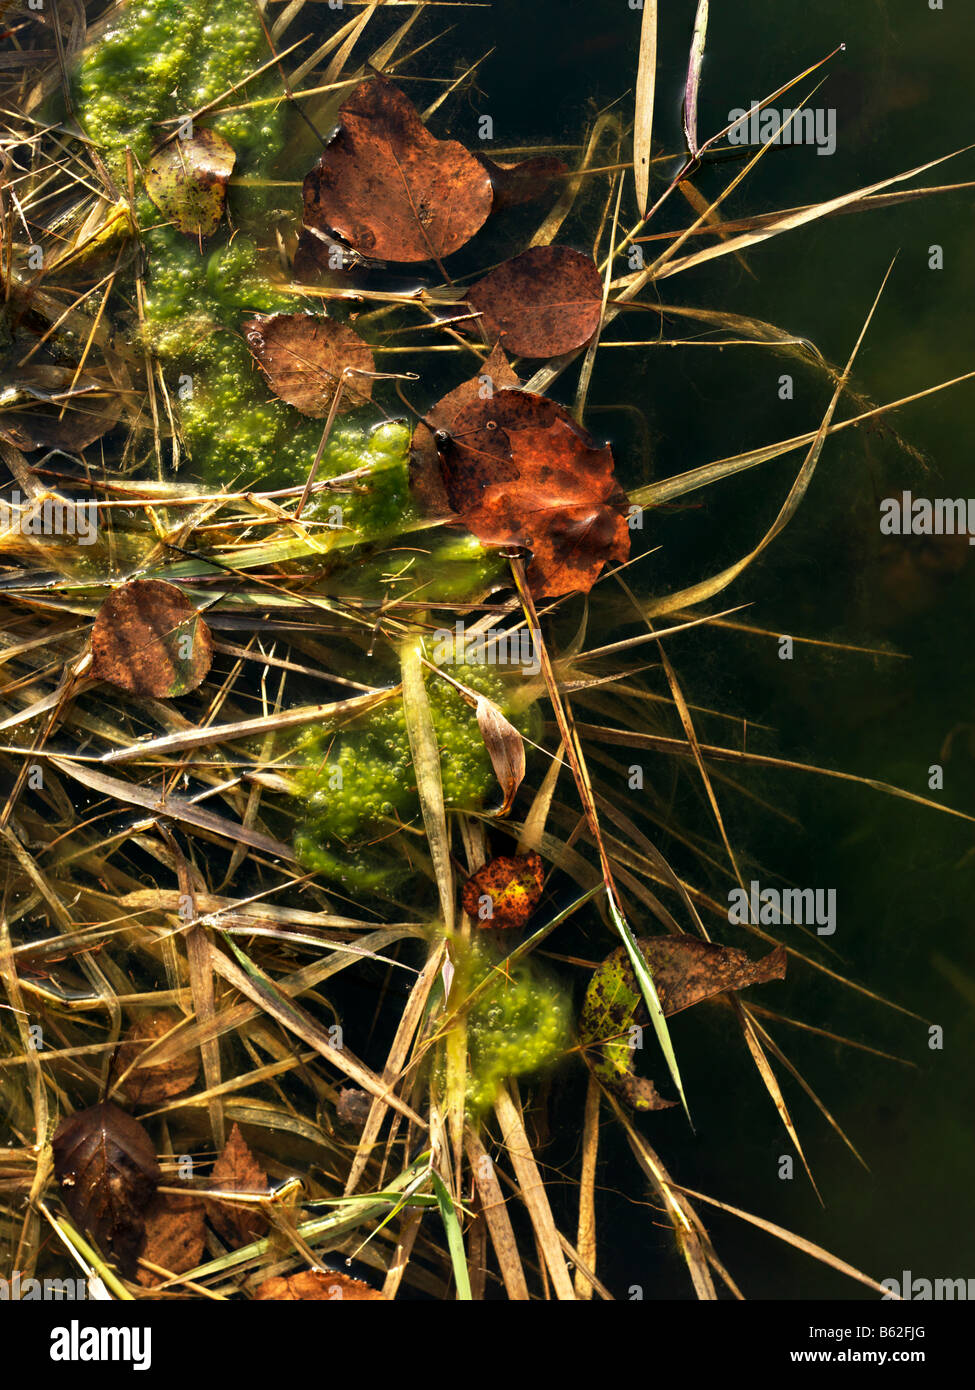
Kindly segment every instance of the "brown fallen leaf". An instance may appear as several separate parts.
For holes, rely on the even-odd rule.
[[[32,364],[17,370],[10,378],[0,377],[0,437],[28,452],[40,448],[81,451],[100,438],[119,422],[122,405],[121,398],[108,378],[88,371],[78,376],[74,367],[43,364]]]
[[[122,1083],[125,1094],[132,1105],[154,1105],[182,1094],[191,1088],[199,1073],[199,1054],[195,1047],[161,1063],[150,1062],[144,1067],[136,1065]],[[160,1009],[144,1015],[133,1023],[124,1036],[115,1058],[112,1075],[121,1075],[151,1044],[167,1034],[184,1018],[178,1011]]]
[[[514,164],[499,164],[480,152],[477,156],[490,174],[494,194],[492,212],[496,213],[537,200],[546,194],[554,182],[568,173],[568,166],[555,156],[536,156]]]
[[[490,177],[478,160],[456,141],[440,141],[428,132],[407,96],[378,73],[359,85],[339,110],[339,128],[304,183],[304,221],[307,226],[336,234],[362,255],[399,262],[438,261],[463,246],[485,222],[492,208],[493,194]]]
[[[276,314],[271,316],[258,315],[246,321],[243,328],[248,347],[264,373],[274,394],[308,416],[318,419],[327,415],[345,370],[350,368],[337,409],[340,414],[355,409],[371,397],[373,380],[357,373],[376,371],[373,355],[367,344],[348,326],[320,315]]]
[[[637,1076],[634,1069],[636,1048],[648,1019],[645,1002],[624,946],[616,948],[596,970],[588,986],[580,1017],[580,1038],[589,1052],[593,1071],[639,1110],[661,1109],[674,1103],[661,1099],[652,1082]],[[637,945],[649,967],[663,1012],[668,1017],[727,990],[735,990],[785,977],[786,951],[781,945],[757,961],[752,961],[745,952],[686,936],[638,938]]]
[[[350,1301],[383,1300],[383,1294],[362,1281],[341,1273],[307,1270],[288,1277],[274,1277],[264,1280],[257,1288],[254,1296],[257,1301],[295,1301],[304,1300],[327,1301]]]
[[[491,760],[495,775],[502,789],[503,802],[495,813],[498,817],[508,815],[525,774],[526,766],[524,742],[520,733],[503,714],[498,706],[486,697],[479,695],[476,706],[476,717],[480,733]]]
[[[476,926],[484,928],[523,928],[536,908],[544,889],[544,866],[541,857],[533,851],[526,856],[495,856],[467,880],[462,889],[463,908]],[[487,906],[491,915],[483,915]]]
[[[452,511],[442,479],[435,433],[440,430],[449,432],[456,418],[464,408],[480,400],[488,399],[497,391],[508,388],[517,389],[521,384],[501,347],[495,347],[476,375],[450,391],[428,411],[415,428],[411,444],[410,467],[410,486],[424,511],[431,516],[446,516]]]
[[[508,352],[528,357],[550,357],[569,352],[590,342],[600,323],[603,288],[593,258],[564,246],[536,246],[503,263],[472,287],[466,297],[471,308],[480,313],[490,341],[499,341]]]
[[[235,1122],[220,1158],[215,1162],[210,1179],[210,1186],[224,1192],[266,1196],[268,1191],[267,1174],[260,1166],[242,1136],[239,1127]],[[206,1199],[209,1219],[217,1232],[232,1249],[261,1238],[266,1232],[269,1220],[260,1205],[252,1202],[235,1203],[227,1197]]]
[[[205,1247],[205,1208],[202,1199],[191,1194],[157,1193],[145,1211],[145,1238],[139,1257],[174,1274],[184,1273],[199,1264]],[[140,1266],[136,1276],[140,1284],[149,1289],[164,1282],[164,1277]]]
[[[133,694],[170,698],[189,693],[203,681],[212,663],[211,632],[196,608],[176,586],[157,580],[132,580],[112,592],[99,609],[91,634],[93,663],[91,674]]]
[[[217,132],[206,128],[196,128],[192,135],[169,141],[151,157],[145,176],[146,191],[158,210],[182,232],[195,238],[211,236],[217,229],[224,211],[228,181],[236,160],[235,152],[227,140]]]
[[[571,592],[589,592],[606,562],[626,560],[630,544],[626,515],[627,499],[615,479],[613,456],[608,446],[598,446],[562,406],[533,392],[505,390],[465,408],[455,417],[449,435],[438,440],[443,481],[450,506],[465,526],[486,544],[526,546],[533,554],[526,576],[535,594],[553,596]]]
[[[144,1234],[146,1210],[155,1193],[161,1177],[154,1146],[142,1125],[113,1102],[107,1101],[70,1116],[60,1124],[52,1141],[55,1172],[65,1205],[82,1231],[91,1235],[106,1255],[114,1258],[123,1276],[132,1278]]]
[[[363,1128],[367,1120],[374,1099],[366,1092],[356,1087],[345,1086],[339,1092],[336,1104],[336,1116],[341,1122],[359,1130]]]

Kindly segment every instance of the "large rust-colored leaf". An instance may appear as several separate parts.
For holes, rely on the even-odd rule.
[[[409,99],[384,77],[377,75],[360,84],[340,109],[340,127],[304,182],[304,220],[306,225],[336,234],[362,255],[400,262],[439,260],[464,245],[479,229],[491,211],[493,194],[490,177],[478,160],[456,141],[440,141],[428,132]]]
[[[434,516],[445,516],[452,510],[444,488],[435,436],[436,431],[450,431],[456,418],[467,406],[492,397],[499,390],[520,387],[521,382],[511,367],[503,350],[496,346],[484,362],[478,373],[449,392],[436,403],[417,424],[412,439],[410,461],[410,481],[413,492],[425,511]]]
[[[593,258],[563,246],[536,246],[503,263],[472,287],[466,298],[472,309],[480,313],[490,340],[499,342],[508,352],[529,357],[557,356],[589,343],[600,323],[603,289]]]
[[[63,1120],[53,1138],[54,1169],[65,1205],[81,1229],[91,1235],[106,1254],[114,1258],[124,1276],[132,1277],[144,1233],[146,1210],[155,1193],[161,1177],[153,1145],[143,1126],[113,1102],[106,1101]]]
[[[383,1300],[383,1294],[364,1282],[339,1272],[311,1270],[305,1270],[289,1277],[272,1277],[263,1281],[256,1289],[254,1296],[258,1301],[358,1301]]]
[[[182,232],[195,238],[211,236],[217,229],[224,211],[227,186],[236,158],[233,148],[223,136],[211,129],[197,128],[189,137],[172,139],[152,156],[146,172],[146,189],[155,206]]]
[[[522,545],[533,553],[527,576],[534,593],[553,596],[574,591],[588,592],[606,563],[625,560],[629,553],[629,532],[625,516],[627,501],[614,476],[612,453],[608,446],[598,446],[561,405],[530,392],[503,390],[487,400],[474,402],[455,417],[449,435],[440,441],[441,470],[448,502],[463,522],[483,543]]]
[[[141,1258],[174,1274],[184,1273],[199,1264],[205,1247],[205,1209],[202,1199],[189,1193],[157,1193],[147,1208],[145,1214],[145,1238],[140,1254]],[[163,1282],[164,1277],[140,1266],[137,1274],[138,1282],[145,1287],[154,1287]]]
[[[93,662],[92,675],[134,694],[173,698],[193,690],[204,680],[212,662],[211,632],[196,608],[176,586],[157,580],[133,580],[114,590],[104,602],[95,619],[91,640]]]
[[[555,181],[568,173],[568,168],[563,161],[553,156],[535,156],[514,164],[499,164],[480,152],[477,157],[489,172],[494,193],[492,211],[495,213],[539,199],[547,193]]]
[[[375,371],[372,350],[350,327],[321,315],[277,314],[268,316],[258,315],[246,321],[243,327],[248,347],[266,376],[274,393],[306,415],[317,418],[327,415],[345,370],[349,368],[337,412],[344,413],[359,406],[372,395],[372,379],[357,373]]]
[[[209,1184],[227,1194],[267,1195],[268,1190],[267,1174],[260,1166],[242,1136],[239,1127],[235,1122],[220,1158],[215,1162]],[[267,1217],[259,1204],[251,1202],[234,1203],[230,1198],[208,1198],[207,1203],[209,1219],[217,1231],[232,1249],[242,1246],[262,1237],[267,1229]]]
[[[534,851],[525,856],[495,856],[463,884],[462,899],[464,910],[477,926],[485,928],[524,928],[541,898],[544,885],[544,866],[541,857]],[[485,916],[485,907],[490,914]]]
[[[624,946],[613,951],[595,972],[587,990],[580,1019],[580,1035],[584,1045],[591,1049],[592,1069],[638,1109],[656,1109],[673,1104],[660,1098],[652,1082],[637,1076],[634,1069],[636,1046],[648,1017],[642,994]],[[668,1017],[727,990],[735,990],[785,977],[786,953],[781,945],[754,963],[742,950],[710,943],[688,936],[666,936],[658,938],[640,938],[637,944],[650,969],[663,1012]]]
[[[179,1055],[158,1063],[149,1062],[146,1066],[135,1065],[123,1082],[124,1093],[133,1105],[154,1105],[185,1093],[194,1084],[199,1072],[199,1051],[191,1047]],[[121,1075],[156,1041],[170,1032],[184,1018],[178,1011],[160,1009],[137,1019],[127,1031],[115,1057],[113,1075]]]

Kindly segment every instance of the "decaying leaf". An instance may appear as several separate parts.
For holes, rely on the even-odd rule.
[[[212,662],[211,632],[196,608],[176,586],[157,580],[132,580],[113,591],[103,603],[95,619],[91,640],[93,675],[133,694],[173,698],[193,690],[205,679]]]
[[[414,495],[427,513],[433,516],[446,516],[452,510],[442,481],[435,431],[450,431],[457,416],[469,405],[490,398],[497,391],[508,388],[517,389],[522,384],[511,367],[503,350],[496,346],[485,361],[477,375],[462,383],[444,396],[416,426],[412,440],[410,460],[410,482]]]
[[[589,592],[606,562],[626,560],[630,543],[625,513],[628,500],[615,479],[613,456],[608,446],[598,446],[561,405],[528,391],[503,390],[460,411],[440,446],[441,471],[450,508],[483,543],[524,545],[533,553],[527,579],[535,594],[553,596],[575,591]]]
[[[476,707],[476,717],[480,733],[490,757],[495,775],[502,789],[503,801],[495,814],[502,816],[508,815],[526,771],[524,743],[520,733],[503,714],[497,705],[486,697],[479,695]]]
[[[194,1083],[199,1072],[199,1052],[193,1047],[158,1064],[150,1060],[146,1066],[135,1065],[123,1082],[124,1094],[133,1105],[154,1105],[185,1093]],[[114,1075],[122,1075],[150,1045],[170,1032],[184,1018],[178,1011],[160,1009],[137,1019],[127,1031],[118,1050],[113,1069]]]
[[[274,393],[307,416],[319,418],[327,415],[344,372],[349,369],[337,409],[340,414],[353,410],[371,397],[372,379],[358,373],[375,371],[373,354],[367,344],[348,326],[320,315],[292,314],[269,315],[258,315],[246,321],[243,328],[248,347],[264,373]]]
[[[121,398],[108,378],[91,371],[78,374],[75,367],[31,363],[9,376],[0,376],[0,436],[25,452],[40,448],[80,451],[99,439],[119,422],[122,406]]]
[[[325,1301],[344,1301],[383,1300],[383,1294],[364,1282],[339,1272],[312,1270],[305,1270],[289,1277],[272,1277],[263,1281],[256,1289],[254,1296],[258,1301],[300,1301],[304,1300]]]
[[[471,308],[480,313],[490,341],[499,341],[508,352],[529,357],[550,357],[569,352],[589,342],[600,324],[603,288],[593,258],[564,246],[536,246],[503,263],[472,287],[466,298]]]
[[[339,110],[340,127],[304,182],[304,222],[309,226],[336,234],[362,255],[399,262],[438,260],[462,247],[480,228],[492,209],[493,191],[487,170],[457,141],[440,141],[428,132],[411,102],[397,87],[378,74],[361,83]]]
[[[141,1258],[174,1274],[184,1273],[199,1264],[205,1247],[205,1210],[203,1200],[193,1194],[157,1193],[145,1211],[145,1238],[140,1254]],[[141,1266],[137,1273],[138,1282],[145,1287],[155,1287],[164,1281],[164,1277]]]
[[[153,1145],[144,1127],[113,1102],[106,1101],[63,1120],[52,1140],[55,1172],[66,1207],[81,1229],[91,1235],[106,1254],[114,1258],[122,1274],[131,1278],[144,1234],[146,1210],[162,1177]]]
[[[368,1118],[374,1099],[366,1092],[357,1087],[346,1086],[340,1089],[336,1105],[336,1116],[341,1122],[359,1130],[363,1128]]]
[[[153,155],[146,172],[146,189],[153,203],[182,233],[195,237],[208,237],[216,231],[224,212],[227,186],[236,158],[233,148],[223,136],[211,129],[197,128],[191,135],[169,141]]]
[[[260,1166],[242,1136],[239,1127],[235,1122],[220,1158],[215,1162],[209,1184],[223,1193],[235,1193],[266,1196],[268,1191],[267,1174]],[[266,1215],[258,1203],[250,1202],[234,1203],[229,1197],[207,1198],[208,1216],[213,1226],[231,1248],[242,1246],[262,1237],[266,1232],[268,1223]]]
[[[498,164],[482,153],[477,156],[490,174],[494,194],[492,209],[495,213],[539,199],[547,193],[555,180],[567,175],[568,169],[564,162],[554,156],[535,156],[514,164]]]
[[[465,911],[477,926],[485,928],[523,928],[536,908],[544,889],[544,866],[541,857],[533,851],[525,856],[498,856],[490,860],[465,882],[462,891],[462,902]]]
[[[631,1041],[647,1020],[645,1003],[624,946],[618,948],[608,956],[590,980],[580,1017],[580,1037],[590,1053],[594,1073],[615,1087],[637,1109],[659,1109],[674,1103],[662,1100],[652,1083],[637,1076],[634,1071],[635,1051]],[[781,945],[754,963],[742,950],[718,945],[685,935],[638,939],[637,944],[650,969],[663,1012],[668,1017],[727,990],[735,990],[785,977],[787,953]]]

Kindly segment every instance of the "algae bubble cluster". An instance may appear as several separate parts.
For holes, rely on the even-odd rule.
[[[493,973],[497,978],[481,992],[467,1014],[467,1042],[469,1061],[466,1104],[470,1117],[477,1119],[490,1109],[502,1085],[511,1079],[540,1072],[564,1056],[571,1043],[572,1004],[569,995],[556,981],[527,959],[502,969],[496,969],[491,950],[477,943],[458,959],[454,991],[466,995]]]
[[[299,796],[306,810],[295,837],[295,851],[302,864],[348,888],[382,893],[391,890],[412,871],[396,832],[403,825],[419,822],[420,812],[403,702],[395,694],[339,732],[316,726],[305,733],[298,748],[305,765],[296,775]],[[427,693],[441,757],[441,771],[445,804],[451,809],[478,810],[496,793],[496,780],[473,711],[456,689],[438,678],[427,680]],[[506,709],[510,698],[503,679],[483,667],[458,665],[451,668],[452,677]],[[507,709],[508,717],[525,722]]]
[[[284,116],[276,74],[269,72],[247,84],[234,104],[248,108],[202,118],[231,142],[238,156],[227,209],[235,232],[204,249],[169,225],[159,226],[159,214],[143,192],[134,209],[148,258],[144,337],[166,372],[183,439],[195,472],[210,485],[296,486],[307,474],[321,441],[322,422],[306,418],[270,394],[240,333],[244,315],[300,310],[300,301],[273,288],[258,242],[281,210],[275,207],[285,148]],[[169,122],[224,95],[266,62],[269,55],[256,7],[233,0],[146,0],[126,6],[111,28],[82,56],[75,82],[77,116],[123,188],[127,146],[143,166]],[[360,425],[344,424],[332,433],[318,470],[323,479],[375,463],[377,471],[370,490],[350,495],[342,526],[354,535],[370,538],[410,516],[406,429],[391,426],[369,434]]]

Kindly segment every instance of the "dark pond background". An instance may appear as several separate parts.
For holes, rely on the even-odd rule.
[[[819,958],[922,1018],[895,1012],[809,970],[798,970],[767,1006],[911,1060],[909,1068],[777,1023],[771,1032],[865,1158],[865,1172],[793,1079],[778,1071],[826,1206],[821,1208],[799,1166],[792,1182],[777,1178],[779,1156],[792,1150],[729,1016],[696,1010],[672,1024],[697,1128],[693,1136],[677,1109],[641,1123],[677,1180],[795,1230],[877,1276],[974,1277],[975,955],[971,919],[975,864],[971,824],[863,789],[798,773],[733,773],[761,802],[720,787],[721,806],[746,879],[837,889],[838,929]],[[880,537],[878,500],[906,488],[927,497],[975,496],[971,436],[975,384],[969,382],[887,418],[890,429],[854,430],[828,442],[805,504],[787,532],[714,607],[749,602],[743,619],[771,635],[706,631],[673,640],[668,649],[690,701],[738,720],[701,719],[702,735],[740,748],[744,719],[750,748],[876,778],[975,814],[975,654],[972,643],[974,551],[962,541]],[[713,7],[700,97],[702,136],[845,42],[847,50],[776,105],[794,105],[827,75],[812,103],[837,109],[837,152],[825,158],[810,147],[773,149],[722,208],[727,218],[823,200],[956,150],[975,138],[970,106],[972,18],[962,4],[931,12],[922,0],[817,0],[816,5],[748,0]],[[813,341],[832,363],[844,363],[892,258],[898,260],[856,367],[854,388],[882,403],[975,369],[971,308],[975,269],[971,191],[827,221],[750,250],[746,270],[731,256],[663,284],[665,301],[751,314]],[[647,477],[627,405],[642,411],[656,478],[817,427],[831,394],[822,374],[758,347],[648,349],[601,352],[590,397],[589,427],[612,439],[628,484]],[[473,94],[449,110],[450,133],[474,143],[479,114],[493,115],[495,145],[578,143],[596,112],[614,103],[629,120],[641,15],[621,0],[501,1],[487,10],[432,12],[457,23],[445,43],[460,68],[494,44]],[[630,572],[637,593],[668,592],[712,573],[751,549],[770,524],[803,458],[799,452],[713,487],[652,518],[647,544],[661,547]],[[606,1124],[599,1175],[600,1272],[619,1297],[638,1284],[646,1297],[692,1297],[681,1259],[628,1154]],[[875,1297],[870,1292],[725,1215],[701,1207],[720,1253],[749,1297]],[[695,4],[663,5],[655,130],[657,153],[680,152],[680,99]],[[697,784],[686,774],[673,789],[673,809],[708,830]],[[975,158],[964,154],[914,182],[933,184],[975,179]],[[792,661],[778,659],[778,633],[888,652],[879,656],[796,642]],[[577,1172],[577,1132],[554,1139],[547,1160]],[[556,1086],[555,1122],[579,1114],[580,1094],[571,1079]],[[653,339],[659,319],[634,312],[612,336]],[[646,754],[647,777],[670,783],[672,768]],[[795,376],[794,400],[779,400],[778,377],[787,370]],[[944,1028],[943,1050],[931,1051],[924,1019]],[[928,791],[928,767],[943,764],[944,790]],[[703,193],[721,187],[713,170],[697,181]],[[944,269],[929,269],[931,246],[943,247]],[[686,224],[689,210],[675,197],[672,215]],[[555,390],[571,401],[570,378]]]

